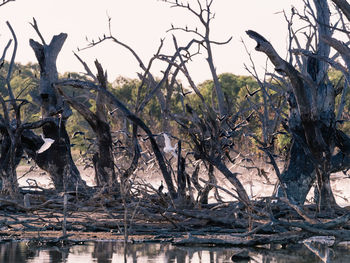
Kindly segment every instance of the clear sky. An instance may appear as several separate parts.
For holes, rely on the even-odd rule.
[[[34,55],[28,43],[30,38],[39,39],[29,23],[35,17],[47,43],[54,34],[58,34],[62,32],[68,33],[68,38],[59,56],[57,63],[59,72],[73,71],[82,72],[83,68],[73,55],[72,51],[87,46],[86,37],[96,39],[108,31],[107,13],[112,19],[112,32],[115,37],[133,47],[146,63],[157,50],[161,38],[166,38],[166,45],[163,53],[172,54],[173,50],[171,34],[165,31],[170,28],[172,22],[176,26],[200,27],[197,21],[192,18],[186,10],[170,8],[169,4],[156,0],[31,0],[17,0],[0,8],[0,51],[5,46],[10,36],[5,22],[9,21],[15,30],[19,43],[17,61],[24,63],[36,61]],[[217,15],[212,23],[212,40],[223,41],[232,36],[232,40],[228,45],[216,47],[214,51],[214,58],[218,73],[229,72],[236,74],[249,74],[244,70],[243,63],[251,64],[241,42],[242,38],[252,52],[258,68],[263,68],[265,63],[265,56],[254,51],[255,42],[246,36],[245,30],[252,29],[260,33],[272,42],[282,56],[286,53],[286,23],[282,14],[278,13],[284,9],[289,12],[292,4],[301,6],[301,0],[214,0],[213,9]],[[129,52],[116,44],[107,43],[93,49],[77,52],[93,69],[93,61],[97,58],[108,71],[109,81],[113,81],[118,76],[137,77],[136,72],[141,72],[135,60]],[[190,68],[191,74],[197,83],[211,77],[204,55],[195,59]],[[160,70],[165,69],[164,65],[158,64],[153,72],[157,76],[161,76]],[[178,40],[179,44],[185,44],[186,39],[179,35]],[[196,0],[190,0],[190,4],[196,5]],[[7,59],[11,58],[8,53]]]

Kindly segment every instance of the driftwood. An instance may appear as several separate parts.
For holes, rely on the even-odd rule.
[[[127,229],[129,236],[138,235],[152,236],[154,240],[159,240],[164,237],[163,241],[171,242],[179,246],[256,246],[268,244],[277,244],[286,245],[300,242],[312,236],[329,236],[333,238],[335,245],[342,241],[350,241],[350,213],[345,209],[339,209],[336,216],[332,218],[314,218],[316,207],[312,205],[302,207],[303,215],[287,202],[272,203],[268,198],[260,201],[252,201],[249,209],[237,201],[225,203],[203,204],[198,208],[187,204],[187,208],[174,206],[173,201],[164,193],[141,183],[133,186],[133,190],[137,190],[137,194],[125,203],[115,196],[95,190],[83,195],[72,192],[58,194],[53,191],[47,191],[28,193],[25,204],[4,198],[0,199],[0,227],[8,234],[18,235],[22,231],[26,232],[30,231],[43,232],[43,237],[45,231],[59,231],[60,235],[54,238],[58,240],[69,240],[69,234],[77,231],[82,232],[112,232],[122,237]],[[125,205],[129,211],[125,217]],[[306,222],[303,217],[311,218]]]

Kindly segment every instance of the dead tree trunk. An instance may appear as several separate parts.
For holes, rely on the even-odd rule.
[[[87,88],[92,89],[96,91],[100,91],[106,98],[109,104],[114,106],[121,110],[129,120],[130,120],[136,125],[143,129],[148,136],[153,150],[163,176],[165,181],[167,185],[168,190],[172,198],[175,199],[177,195],[175,189],[170,173],[167,168],[164,158],[154,138],[153,134],[147,125],[139,118],[134,114],[122,103],[111,93],[108,90],[102,89],[98,86],[94,85],[93,83],[76,80],[63,80],[58,82],[57,81],[57,85],[67,85],[78,88]]]
[[[16,198],[18,194],[18,183],[16,175],[16,171],[15,169],[19,163],[21,159],[23,152],[23,148],[20,146],[15,148],[15,153],[11,153],[13,148],[11,139],[6,129],[1,129],[2,136],[1,145],[0,168],[0,188],[1,194],[5,196],[9,196],[13,198]],[[14,161],[15,163],[11,165],[10,156],[13,154],[15,155]]]
[[[181,140],[179,140],[178,143],[178,148],[177,159],[178,157],[177,164],[177,182],[178,186],[177,193],[178,200],[180,200],[180,202],[184,203],[186,199],[186,185],[185,166],[185,158],[182,157],[181,148]]]
[[[103,186],[113,190],[120,191],[118,182],[114,167],[114,162],[112,144],[112,138],[109,125],[107,121],[106,101],[103,94],[99,91],[98,92],[96,102],[96,113],[91,112],[88,107],[83,104],[64,94],[61,89],[60,90],[67,101],[72,107],[80,113],[89,124],[92,129],[95,133],[97,138],[97,150],[93,157],[93,161],[95,169],[96,182],[97,186]],[[97,79],[100,84],[100,88],[105,90],[107,87],[107,81],[101,65],[96,60],[95,62],[98,72]]]
[[[47,45],[42,37],[42,44],[31,39],[30,44],[34,51],[40,67],[40,82],[39,87],[40,91],[42,115],[43,118],[50,117],[56,117],[56,122],[45,124],[42,128],[44,137],[54,139],[55,141],[50,148],[46,151],[37,155],[35,160],[39,167],[48,172],[57,190],[62,190],[66,185],[66,189],[75,189],[77,185],[82,186],[86,186],[82,180],[79,172],[73,161],[71,154],[69,137],[65,129],[66,121],[71,114],[70,109],[64,104],[62,99],[55,89],[53,84],[58,81],[58,75],[56,65],[56,59],[67,37],[67,34],[62,33],[54,36],[49,45]]]
[[[0,103],[4,117],[0,114],[1,132],[2,137],[1,146],[0,169],[0,192],[13,198],[18,197],[18,185],[16,171],[16,167],[20,161],[23,150],[20,144],[20,133],[17,132],[18,128],[21,124],[20,113],[20,108],[17,104],[11,86],[11,81],[17,48],[17,40],[16,35],[8,21],[7,25],[12,35],[14,42],[14,47],[11,60],[5,81],[9,97],[9,103],[14,112],[15,120],[10,120],[10,110],[2,95],[0,98]],[[1,66],[4,62],[7,51],[11,44],[12,40],[10,40],[6,46],[0,59]]]
[[[302,204],[305,202],[307,194],[309,193],[310,189],[314,183],[316,178],[314,170],[314,165],[310,159],[306,154],[301,144],[297,140],[293,139],[292,145],[289,154],[283,173],[281,175],[282,183],[286,191],[288,198],[292,201],[298,204]],[[277,195],[281,197],[284,196],[283,190],[280,186]]]
[[[290,123],[292,135],[296,143],[292,149],[296,151],[292,154],[300,153],[300,148],[296,148],[301,146],[305,155],[312,163],[316,175],[318,188],[320,193],[319,210],[331,210],[337,206],[330,186],[330,178],[332,155],[335,144],[335,94],[334,89],[327,78],[328,65],[318,58],[329,56],[330,46],[320,40],[317,46],[316,54],[310,54],[306,63],[307,72],[305,74],[301,73],[290,64],[281,58],[274,49],[272,45],[263,37],[257,33],[249,30],[247,34],[257,42],[256,50],[263,52],[268,56],[278,72],[284,72],[289,79],[296,104],[295,110],[291,107]],[[318,36],[331,36],[329,24],[330,14],[326,0],[314,1],[317,13],[317,30]],[[297,190],[297,194],[290,191],[294,200],[303,200],[307,188],[311,186],[312,177],[302,189],[303,194]],[[298,174],[297,185],[302,183],[306,177],[313,174],[308,163],[305,177]],[[305,165],[305,161],[292,155],[291,160],[295,161],[298,166]],[[291,170],[288,170],[290,175],[295,173]],[[295,131],[302,131],[300,135]],[[287,180],[281,183],[287,183]]]

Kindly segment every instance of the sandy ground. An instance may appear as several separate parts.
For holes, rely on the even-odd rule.
[[[240,172],[238,177],[246,189],[248,195],[252,198],[258,198],[267,196],[271,196],[274,190],[276,179],[274,172],[271,168],[265,166],[266,177],[259,176],[258,169],[249,169],[238,167],[230,167],[232,171]],[[49,188],[53,187],[52,183],[47,174],[38,168],[30,170],[30,166],[19,166],[17,172],[19,179],[19,184],[22,186],[37,184],[42,187]],[[47,238],[57,238],[62,235],[62,231],[40,231],[40,233],[33,231],[24,231],[9,228],[5,229],[0,229],[0,240],[22,240],[35,238],[39,236]],[[349,205],[350,197],[350,181],[348,177],[341,172],[332,176],[332,185],[335,196],[339,205],[344,206]],[[68,232],[70,240],[120,240],[124,238],[122,234],[115,232],[82,232],[77,231],[73,232]],[[163,180],[156,169],[140,171],[133,179],[140,182],[151,184],[156,190]],[[81,166],[77,168],[81,171],[82,178],[86,181],[88,185],[94,185],[94,170],[90,168],[85,170]],[[216,174],[217,182],[218,185],[235,194],[233,186],[220,174]],[[143,235],[141,236],[130,236],[130,239],[137,240],[152,240],[152,236]],[[233,197],[221,190],[218,191],[223,200],[233,200]],[[208,202],[216,202],[213,191],[212,190]],[[207,175],[204,170],[199,176],[207,181]],[[313,191],[311,191],[307,199],[312,200]]]
[[[250,197],[254,199],[262,197],[271,196],[273,193],[277,179],[272,167],[264,167],[264,171],[267,177],[261,176],[261,171],[260,169],[260,176],[257,168],[246,169],[238,165],[229,167],[231,171],[239,173],[238,177],[241,181]],[[42,187],[49,188],[54,187],[47,173],[39,168],[36,168],[29,172],[31,166],[19,166],[17,172],[19,179],[19,184],[22,186],[37,184]],[[344,206],[350,205],[350,177],[341,172],[336,174],[332,175],[332,186],[334,194],[339,205]],[[157,169],[139,171],[134,178],[137,181],[150,184],[157,189],[164,181]],[[83,165],[78,167],[82,177],[90,186],[94,186],[94,169],[90,168],[84,169]],[[216,173],[217,184],[235,194],[234,187],[220,173]],[[219,190],[219,194],[223,199],[228,201],[233,199],[233,197],[223,191]],[[313,194],[313,190],[312,188],[307,198],[308,202],[312,202]],[[204,180],[208,180],[207,173],[203,172],[198,176]],[[209,198],[209,202],[215,202],[213,191],[212,192]]]

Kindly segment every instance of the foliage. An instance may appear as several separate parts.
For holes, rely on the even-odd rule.
[[[23,120],[27,122],[38,120],[41,116],[40,109],[40,98],[38,92],[39,78],[38,64],[29,63],[25,65],[16,63],[14,69],[14,75],[11,81],[11,86],[16,97],[27,102],[23,107],[22,114]],[[250,97],[249,94],[259,89],[259,85],[253,77],[249,76],[240,76],[229,73],[224,73],[219,75],[219,80],[224,92],[230,114],[240,111],[246,118],[251,113],[249,100],[253,103],[261,106],[262,100],[262,93],[258,92]],[[93,132],[82,116],[74,110],[72,116],[68,119],[67,126],[67,130],[72,137],[72,141],[73,151],[85,152],[88,148],[94,138]],[[140,79],[131,79],[122,77],[118,77],[109,87],[113,94],[131,109],[136,105],[138,89],[141,83]],[[151,125],[155,132],[161,132],[162,115],[158,100],[155,97],[146,107],[141,116],[147,125]],[[95,94],[92,93],[88,95],[86,91],[77,89],[66,88],[65,91],[68,95],[87,105],[92,111],[96,107],[95,102]],[[211,105],[216,103],[216,99],[213,80],[207,80],[197,85],[207,104]],[[113,116],[110,122],[113,131],[115,132],[126,129],[131,133],[131,126],[130,122],[124,120],[123,115],[117,111]],[[176,91],[172,97],[171,106],[171,112],[176,114],[183,111],[181,99],[180,91]],[[287,134],[282,134],[277,137],[276,144],[276,150],[284,152],[288,147],[291,137]],[[241,149],[259,152],[254,141],[241,136],[237,143]],[[334,86],[344,87],[344,80],[340,72],[330,68],[329,77]],[[5,98],[8,99],[8,94],[4,81],[9,64],[6,61],[0,71],[1,76],[0,81],[0,91]],[[196,94],[192,93],[185,97],[184,101],[197,111],[200,112],[201,102]],[[260,120],[252,118],[249,124],[249,129],[259,136],[261,136]],[[343,119],[347,120],[350,115],[350,95],[348,91],[346,95],[346,104],[343,115]],[[79,73],[65,73],[61,77],[66,78],[87,79]],[[350,123],[346,121],[342,123],[342,129],[346,132],[350,131]],[[171,127],[173,134],[181,134],[173,121]],[[141,92],[141,98],[145,94],[148,86],[144,85]],[[84,132],[84,136],[80,135],[73,136],[76,131]],[[338,95],[336,103],[339,104],[341,95]]]
[[[14,92],[15,96],[28,102],[24,107],[22,113],[23,120],[28,121],[38,120],[41,116],[40,109],[40,98],[38,92],[39,79],[38,64],[28,64],[26,65],[16,64],[14,76],[11,81],[11,85]],[[248,99],[247,101],[248,92],[253,92],[259,89],[259,86],[253,77],[247,76],[240,76],[229,73],[223,73],[218,76],[221,85],[224,92],[229,112],[232,114],[241,111],[246,118],[250,114]],[[94,136],[93,132],[82,116],[74,110],[72,116],[68,119],[67,126],[67,130],[71,137],[73,150],[84,152],[89,148]],[[138,79],[131,79],[122,77],[118,77],[109,87],[112,93],[125,104],[128,108],[133,109],[137,102],[137,96],[139,87],[142,82]],[[159,101],[154,97],[140,115],[147,125],[151,125],[154,132],[161,132],[162,115]],[[66,94],[73,97],[80,102],[86,105],[93,111],[96,107],[95,103],[96,95],[82,90],[67,87],[64,89]],[[131,134],[131,123],[124,118],[122,113],[111,108],[108,110],[112,113],[110,123],[113,132],[117,132],[121,130],[126,130]],[[216,100],[214,85],[212,80],[207,80],[198,85],[199,89],[208,105],[215,104]],[[181,101],[181,90],[176,90],[171,99],[171,111],[174,115],[184,110]],[[196,94],[192,93],[185,97],[184,102],[190,105],[197,111],[200,112],[201,102]],[[61,78],[85,79],[87,78],[77,73],[64,73]],[[253,118],[249,126],[255,133],[260,134],[257,120]],[[262,101],[261,92],[257,92],[250,100],[257,104]],[[278,139],[278,146],[282,149],[289,140],[286,136]],[[1,78],[1,92],[7,99],[7,90],[5,87],[4,78]],[[241,146],[251,150],[252,142],[245,141],[237,142]],[[174,122],[170,122],[173,134],[181,134]],[[6,62],[0,72],[3,77],[9,67]],[[145,84],[140,91],[141,99],[147,91],[147,87]],[[84,132],[84,137],[80,134],[73,136],[77,131]],[[242,137],[240,140],[247,139]]]
[[[26,101],[25,105],[22,110],[23,116],[23,120],[28,122],[40,119],[40,103],[38,91],[39,80],[38,65],[36,64],[29,63],[26,65],[16,63],[14,66],[14,73],[10,83],[15,97],[16,98]],[[5,99],[9,99],[8,95],[8,91],[6,87],[5,81],[7,72],[9,67],[9,63],[5,62],[3,66],[0,70],[0,90],[1,94]]]
[[[251,90],[255,90],[259,88],[257,83],[252,76],[241,76],[235,75],[231,73],[224,73],[219,75],[219,81],[223,90],[225,97],[226,102],[228,106],[229,113],[232,114],[240,110],[241,106],[240,105],[244,103],[247,92],[246,88]],[[212,80],[208,80],[198,85],[198,86],[205,100],[208,105],[216,105],[217,101],[215,92],[214,88],[214,84]],[[199,98],[194,94],[189,97],[189,101],[193,108],[198,110],[201,103]]]

